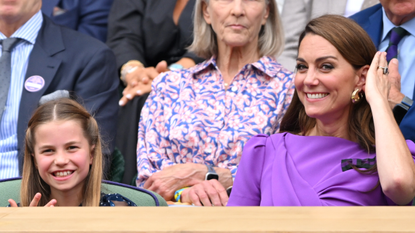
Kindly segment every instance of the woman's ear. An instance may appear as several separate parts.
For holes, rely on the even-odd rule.
[[[210,25],[211,24],[210,15],[208,9],[207,10],[208,6],[207,3],[204,1],[201,2],[202,6],[202,10],[203,16],[206,22],[206,23]]]
[[[266,11],[263,18],[262,23],[262,25],[265,25],[267,20],[269,16],[270,8],[269,3],[267,7],[266,6]],[[275,2],[274,4],[276,4]]]
[[[95,150],[95,145],[92,145],[90,151],[90,164],[91,166],[93,161]]]
[[[370,65],[366,65],[362,67],[356,72],[357,78],[356,88],[359,88],[361,91],[365,85],[366,81],[366,79]]]

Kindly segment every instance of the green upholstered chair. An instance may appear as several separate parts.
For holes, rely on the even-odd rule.
[[[0,180],[0,207],[5,207],[9,205],[8,200],[8,199],[12,199],[16,201],[16,202],[20,202],[20,193],[21,179],[19,178],[14,178],[12,179],[8,179]]]
[[[102,186],[101,191],[107,194],[114,193],[118,193],[134,202],[138,206],[167,206],[166,201],[159,195],[151,191],[136,187],[128,185],[118,183],[109,181],[102,180]],[[20,194],[21,178],[14,178],[8,179],[0,180],[0,207],[8,206],[8,199],[12,199],[19,203],[20,198]]]
[[[124,157],[121,152],[118,148],[115,148],[111,156],[111,162],[110,167],[109,176],[104,178],[105,179],[120,183],[122,181],[125,171],[125,162]]]

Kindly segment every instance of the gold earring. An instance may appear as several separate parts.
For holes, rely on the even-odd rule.
[[[360,88],[359,90],[358,88],[354,90],[351,96],[352,103],[355,104],[360,101]]]

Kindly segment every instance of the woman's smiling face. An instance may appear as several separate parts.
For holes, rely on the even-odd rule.
[[[348,118],[350,109],[352,92],[357,88],[362,86],[364,82],[360,76],[361,70],[355,70],[353,66],[346,60],[332,44],[322,37],[314,34],[309,33],[305,36],[300,45],[297,61],[297,72],[295,78],[295,84],[298,95],[305,108],[306,114],[310,117],[323,121],[329,121],[338,120],[344,118]]]

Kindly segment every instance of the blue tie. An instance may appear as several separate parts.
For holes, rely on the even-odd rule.
[[[387,54],[387,58],[386,56],[388,63],[391,59],[396,58],[397,58],[398,52],[398,46],[399,42],[409,33],[406,30],[400,27],[396,27],[392,29],[390,33],[390,39],[388,48],[386,50]]]

